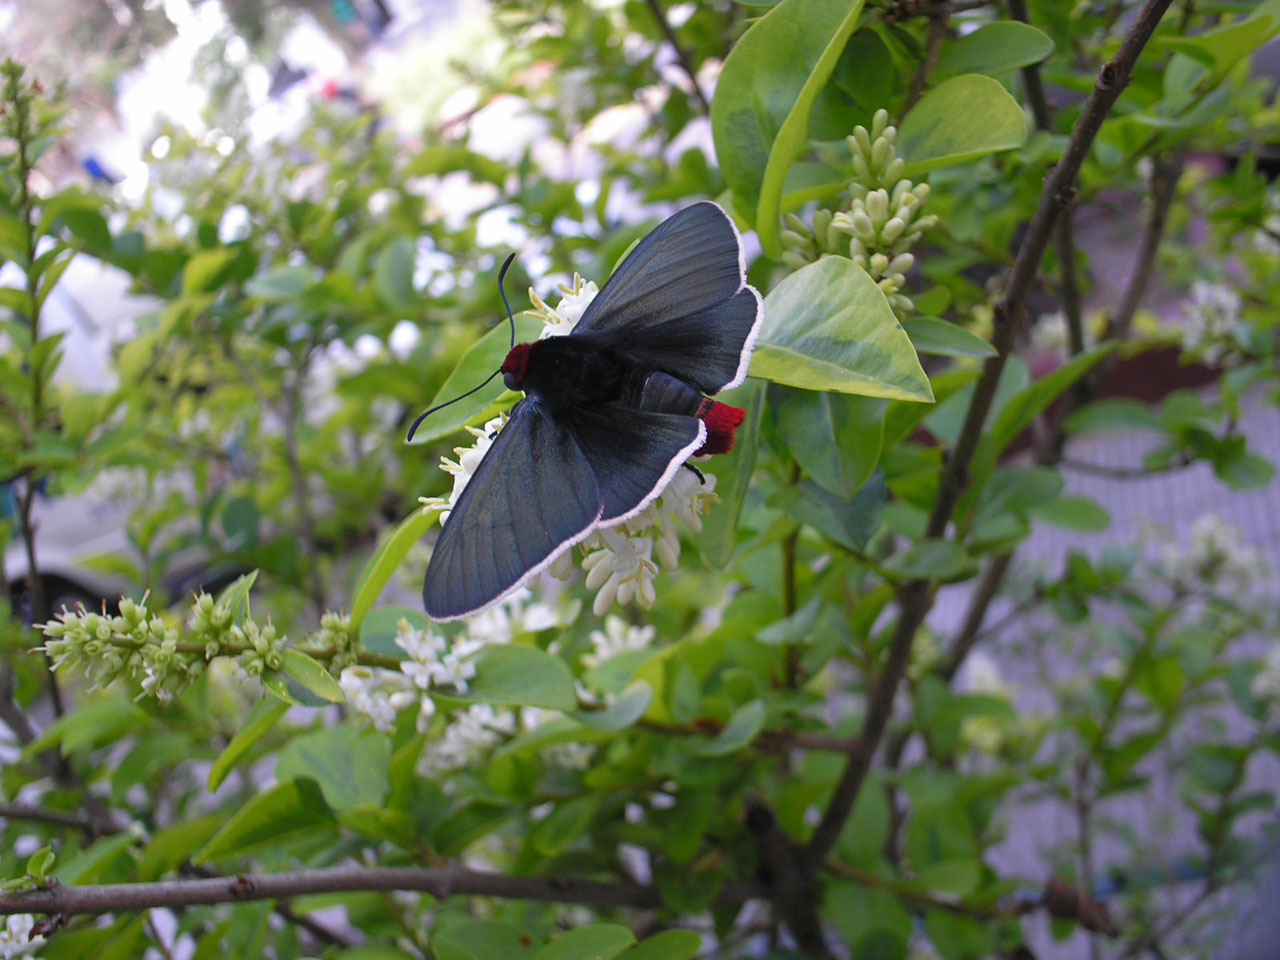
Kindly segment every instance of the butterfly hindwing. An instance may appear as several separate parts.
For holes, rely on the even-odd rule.
[[[602,495],[603,507],[599,522],[603,525],[618,523],[637,513],[653,500],[680,466],[705,441],[706,429],[703,423],[693,416],[639,409],[618,404],[606,404],[595,407],[579,407],[566,415],[567,424],[590,463]]]
[[[544,568],[561,548],[584,538],[600,517],[602,498],[595,472],[570,429],[548,416],[535,399],[528,398],[518,403],[454,505],[436,543],[424,585],[424,609],[433,620],[450,620],[475,614],[515,588],[530,574]]]

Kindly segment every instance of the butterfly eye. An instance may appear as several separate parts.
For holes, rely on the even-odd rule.
[[[512,371],[506,371],[503,375],[504,383],[509,391],[520,391],[520,385],[515,373]]]

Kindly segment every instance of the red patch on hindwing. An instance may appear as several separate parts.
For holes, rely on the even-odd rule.
[[[710,455],[727,453],[734,447],[735,431],[745,419],[746,410],[704,398],[697,415],[706,424],[706,438],[703,444],[693,455]]]
[[[501,371],[505,374],[510,373],[514,378],[517,385],[522,385],[526,377],[531,343],[522,343],[515,346],[510,350],[501,367]]]

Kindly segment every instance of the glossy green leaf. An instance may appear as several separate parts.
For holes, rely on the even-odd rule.
[[[929,78],[934,83],[963,74],[972,73],[994,76],[1042,61],[1052,55],[1054,48],[1053,41],[1034,26],[1014,20],[1003,20],[987,24],[944,47]]]
[[[577,707],[577,698],[572,674],[560,658],[533,647],[510,644],[485,646],[475,658],[476,676],[469,682],[468,691],[457,698],[470,701],[500,703],[510,705],[533,706],[556,710],[569,711]]]
[[[266,302],[285,302],[295,299],[315,281],[316,277],[312,269],[302,266],[283,266],[253,277],[246,283],[245,289],[248,294]]]
[[[182,866],[198,849],[202,847],[223,823],[225,818],[222,814],[215,813],[189,820],[185,820],[157,831],[151,837],[143,854],[136,867],[137,879],[143,882],[154,881]],[[277,701],[265,701],[273,704]]]
[[[193,862],[200,863],[246,854],[277,846],[319,829],[332,826],[335,821],[316,782],[308,777],[285,781],[256,795],[240,808],[193,858]]]
[[[721,169],[733,193],[735,209],[757,228],[765,254],[777,259],[781,252],[778,228],[781,199],[789,169],[806,145],[810,110],[836,64],[861,12],[862,0],[783,0],[741,36],[724,62],[712,107],[712,129]]]
[[[337,681],[328,670],[312,657],[295,648],[287,647],[281,650],[283,671],[315,695],[333,703],[345,703],[346,698]]]
[[[432,937],[431,948],[436,960],[522,960],[533,955],[534,949],[529,942],[529,937],[516,928],[508,924],[496,921],[466,919],[450,925]]]
[[[686,749],[695,756],[708,757],[724,756],[742,749],[750,744],[763,728],[767,714],[764,700],[753,700],[736,709],[723,729],[715,738],[691,738],[686,745]]]
[[[532,960],[611,960],[635,943],[635,937],[628,928],[614,924],[594,924],[572,930],[556,938],[535,953]]]
[[[482,382],[499,368],[510,349],[510,330],[508,324],[500,324],[489,331],[469,348],[436,394],[424,408],[430,408],[460,396]],[[496,412],[495,404],[506,395],[510,402],[503,402],[503,408],[509,408],[519,397],[506,390],[500,377],[470,396],[440,411],[423,421],[410,444],[417,445],[427,443],[449,435],[481,419],[492,410]],[[542,328],[541,322],[534,318],[516,315],[516,343],[528,342],[537,338]]]
[[[826,257],[787,276],[766,297],[766,314],[751,363],[750,375],[800,388],[927,402],[934,398],[909,337],[895,318],[881,290],[865,271],[843,257]]]
[[[997,454],[1003,451],[1031,422],[1045,408],[1109,354],[1116,344],[1109,343],[1073,357],[1066,363],[1034,381],[1007,401],[998,414],[991,428],[991,435]]]
[[[901,123],[896,143],[898,153],[907,162],[906,175],[914,178],[927,171],[967,161],[995,152],[1017,148],[1026,141],[1028,130],[1027,119],[1021,107],[997,80],[977,74],[964,74],[945,81],[925,94],[915,105]]]
[[[770,390],[769,397],[778,433],[802,468],[822,487],[839,497],[850,498],[874,470],[880,455],[886,399],[775,386]]]
[[[374,270],[374,284],[380,304],[390,309],[404,309],[413,303],[416,298],[416,292],[413,286],[415,247],[412,239],[405,236],[398,236],[379,253]]]
[[[1089,532],[1099,532],[1109,528],[1111,521],[1109,513],[1094,500],[1081,496],[1069,495],[1060,497],[1045,504],[1030,508],[1032,515],[1045,522],[1058,527]]]
[[[397,643],[400,621],[404,620],[415,630],[427,629],[432,621],[419,609],[389,605],[374,607],[362,618],[359,631],[361,643],[368,651],[402,660],[409,655]]]
[[[617,732],[633,725],[643,716],[653,699],[653,691],[648,683],[638,682],[626,688],[624,692],[611,700],[603,711],[582,711],[574,714],[573,718],[583,725],[596,730],[608,732]]]
[[[358,630],[364,617],[380,596],[386,585],[409,551],[426,533],[437,520],[437,515],[416,508],[382,543],[366,563],[357,580],[352,599],[351,620],[352,628]]]
[[[328,806],[338,811],[345,811],[362,804],[381,805],[389,788],[390,743],[386,735],[353,722],[348,722],[294,737],[278,754],[276,774],[280,780],[309,777],[318,784]]]
[[[836,543],[854,550],[862,550],[874,531],[886,497],[886,490],[882,474],[876,473],[850,498],[839,497],[806,478],[798,485],[782,488],[767,499],[768,506],[781,510],[793,518],[809,525]]]
[[[972,562],[961,545],[953,541],[940,539],[925,539],[886,559],[882,565],[884,569],[904,579],[949,579],[963,575],[971,568]]]
[[[986,340],[960,325],[936,318],[920,316],[903,321],[903,326],[917,351],[921,353],[943,356],[983,358],[996,355],[996,349]]]
[[[51,875],[59,882],[65,884],[92,884],[101,880],[103,876],[128,850],[139,842],[139,838],[131,833],[122,833],[104,837],[95,841],[91,846],[58,865]]]
[[[254,705],[242,726],[211,766],[207,781],[207,787],[210,792],[215,791],[234,767],[284,714],[288,708],[288,704],[274,699],[263,698]]]
[[[620,955],[619,960],[692,960],[703,946],[702,935],[688,929],[669,929],[646,938]]]
[[[1163,431],[1164,427],[1160,417],[1144,402],[1129,398],[1108,398],[1090,404],[1072,412],[1065,420],[1064,427],[1068,432],[1091,432],[1140,430]]]

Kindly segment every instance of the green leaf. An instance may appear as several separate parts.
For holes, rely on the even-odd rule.
[[[240,625],[249,615],[250,607],[249,598],[252,587],[256,580],[258,573],[256,569],[248,573],[240,576],[221,591],[216,599],[217,604],[227,606],[230,611],[233,623]]]
[[[237,496],[228,500],[222,510],[221,525],[227,541],[227,548],[232,551],[250,550],[257,544],[259,535],[260,515],[256,504],[252,498],[244,496]]]
[[[984,358],[996,355],[996,350],[990,343],[960,325],[936,318],[920,316],[903,321],[903,325],[917,352],[941,356]]]
[[[896,145],[898,154],[907,162],[906,175],[914,178],[927,171],[971,160],[994,152],[1017,148],[1025,143],[1027,136],[1027,119],[1021,107],[997,80],[977,74],[964,74],[945,81],[924,95],[911,110],[900,125]]]
[[[701,469],[716,476],[716,494],[721,502],[703,518],[703,530],[696,540],[704,558],[713,566],[724,567],[733,556],[737,543],[738,523],[758,454],[759,431],[765,405],[766,383],[750,377],[741,386],[717,397],[722,402],[743,408],[747,411],[744,421],[737,431],[733,449],[727,454],[714,457]]]
[[[1032,515],[1049,524],[1064,528],[1092,532],[1103,531],[1110,526],[1111,519],[1109,513],[1100,505],[1088,497],[1072,495],[1068,495],[1031,508]]]
[[[972,73],[994,76],[1043,61],[1054,52],[1054,42],[1037,28],[1018,21],[1006,20],[988,24],[958,39],[943,49],[934,68],[930,74],[930,81],[935,82],[963,74]]]
[[[408,654],[396,643],[399,632],[399,621],[404,620],[415,630],[427,629],[431,622],[422,611],[407,607],[390,605],[376,607],[368,612],[362,619],[359,631],[361,644],[371,652],[401,660],[408,659]]]
[[[503,324],[493,328],[468,349],[452,372],[426,407],[433,407],[460,396],[488,377],[500,367],[510,348],[509,325]],[[485,418],[507,391],[500,378],[495,380],[471,396],[440,411],[423,422],[410,443],[416,445],[428,443],[456,432],[466,425]],[[516,319],[516,343],[528,342],[536,339],[543,325],[535,318],[518,315]]]
[[[1066,432],[1090,432],[1144,430],[1162,432],[1164,427],[1160,417],[1144,402],[1129,398],[1108,398],[1090,404],[1071,413],[1064,422]]]
[[[413,284],[415,249],[413,240],[406,236],[398,236],[379,254],[374,271],[374,283],[378,298],[383,306],[393,310],[401,310],[411,305],[417,297]]]
[[[200,863],[242,855],[278,846],[315,831],[334,825],[335,821],[314,779],[299,778],[286,781],[254,797],[241,807],[193,858],[193,862]]]
[[[953,541],[933,538],[920,541],[901,553],[895,554],[883,561],[882,565],[885,570],[902,578],[919,580],[932,579],[945,580],[961,576],[971,569],[972,562],[961,545]]]
[[[421,539],[436,520],[436,515],[416,508],[382,543],[366,563],[357,580],[353,593],[351,619],[352,630],[360,629],[362,620],[379,597],[392,576],[412,547]]]
[[[308,655],[295,648],[287,647],[281,651],[284,672],[314,694],[332,703],[346,703],[346,698],[337,681],[324,666]]]
[[[826,257],[787,276],[766,297],[766,314],[751,363],[750,375],[809,390],[827,390],[894,399],[932,402],[933,394],[908,336],[895,318],[881,290],[866,272],[843,257]]]
[[[152,836],[137,866],[137,880],[144,882],[157,880],[166,874],[176,870],[191,857],[194,852],[205,844],[225,820],[222,814],[214,813],[192,820],[182,821],[158,831]]]
[[[182,288],[185,295],[215,291],[219,285],[224,271],[239,254],[238,249],[227,247],[199,251],[187,261],[183,274]]]
[[[694,931],[683,929],[669,929],[661,932],[645,939],[622,954],[620,960],[692,960],[703,946],[702,936]]]
[[[827,392],[820,392],[776,386],[770,390],[769,397],[779,435],[800,465],[819,485],[839,497],[850,498],[874,471],[880,455],[886,400]]]
[[[877,473],[851,498],[840,498],[807,479],[793,487],[786,487],[770,495],[766,502],[768,506],[781,510],[797,520],[808,524],[833,541],[854,550],[862,550],[873,533],[886,497],[886,490],[882,474]]]
[[[611,960],[635,943],[635,937],[628,928],[613,924],[595,924],[575,929],[551,941],[533,956],[533,960]]]
[[[104,875],[126,851],[139,842],[139,838],[128,832],[105,837],[96,841],[89,847],[60,865],[53,873],[54,879],[64,884],[92,884],[102,879]]]
[[[1066,363],[1036,380],[1013,396],[1001,409],[991,429],[992,437],[997,457],[1030,424],[1032,420],[1060,395],[1110,353],[1116,344],[1112,342],[1075,356]]]
[[[574,798],[560,803],[542,820],[533,825],[528,836],[530,847],[540,855],[548,859],[557,857],[588,828],[600,804],[600,797],[589,795]]]
[[[317,278],[312,268],[301,266],[282,266],[252,277],[245,285],[245,289],[248,294],[261,300],[272,303],[279,303],[293,300],[300,296]]]
[[[716,737],[707,739],[699,738],[690,738],[686,745],[686,749],[695,756],[706,757],[715,757],[724,756],[738,751],[749,745],[763,728],[767,713],[764,701],[757,699],[744,704],[736,709],[723,729]]]
[[[721,169],[733,193],[733,208],[755,225],[765,254],[777,260],[781,253],[778,226],[780,203],[789,169],[806,144],[811,108],[836,64],[862,10],[862,0],[784,0],[743,34],[725,60],[711,112],[712,129]]]
[[[216,791],[228,774],[268,730],[286,713],[289,705],[278,700],[263,698],[254,705],[242,726],[211,766],[206,786],[210,792]]]
[[[474,659],[476,674],[469,684],[467,693],[455,696],[461,700],[541,707],[554,710],[571,711],[577,707],[577,697],[571,672],[562,660],[537,648],[512,644],[486,645]]]
[[[1210,30],[1197,36],[1168,36],[1156,39],[1156,43],[1184,54],[1208,70],[1212,82],[1216,83],[1238,62],[1280,33],[1280,11],[1270,15],[1257,15]]]
[[[1271,482],[1275,474],[1274,465],[1265,457],[1240,449],[1233,451],[1227,456],[1214,459],[1214,471],[1218,478],[1228,485],[1236,489],[1247,489],[1265,486]]]
[[[9,287],[0,287],[0,308],[6,308],[11,310],[25,318],[29,318],[32,312],[32,300],[30,294],[25,290]]]
[[[618,732],[631,726],[643,716],[653,699],[653,691],[651,686],[644,682],[637,682],[627,687],[622,694],[614,698],[603,711],[582,711],[574,714],[573,718],[586,727],[605,732]]]
[[[389,788],[390,743],[386,735],[351,722],[295,737],[279,752],[276,773],[280,780],[311,778],[318,784],[329,807],[340,812],[364,804],[381,805]]]
[[[431,948],[436,960],[526,960],[534,953],[528,937],[515,927],[496,921],[466,919],[449,926],[432,937]]]

